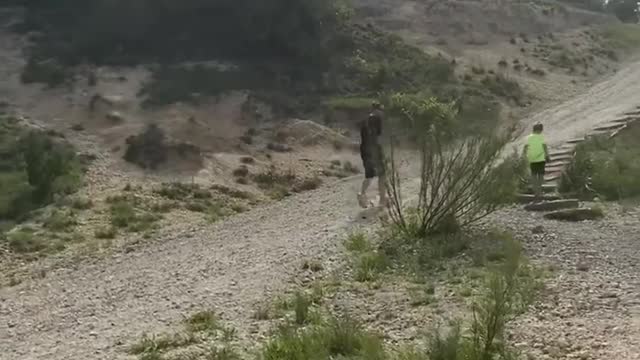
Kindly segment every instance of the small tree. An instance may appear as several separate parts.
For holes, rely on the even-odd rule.
[[[387,108],[391,117],[408,130],[418,149],[420,184],[416,209],[407,210],[404,206],[400,188],[400,181],[394,157],[393,144],[388,167],[388,191],[391,202],[390,215],[393,222],[409,237],[422,238],[437,233],[449,233],[480,220],[498,209],[500,205],[513,200],[519,184],[516,162],[517,158],[501,161],[504,147],[510,139],[511,131],[505,135],[487,136],[473,136],[462,139],[455,139],[452,132],[454,122],[456,115],[453,104],[441,103],[435,99],[397,94],[390,97]]]
[[[33,197],[34,201],[38,203],[45,203],[51,201],[54,191],[54,185],[57,179],[70,172],[71,166],[71,160],[73,155],[61,147],[55,146],[54,142],[45,135],[38,132],[31,132],[22,139],[22,146],[26,172],[29,184],[34,188]]]

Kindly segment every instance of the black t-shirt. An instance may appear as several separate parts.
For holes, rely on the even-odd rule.
[[[374,146],[378,146],[378,138],[382,132],[382,119],[379,113],[374,112],[369,115],[368,119],[363,122],[360,129],[361,139],[361,146],[360,148],[361,152],[370,152]]]

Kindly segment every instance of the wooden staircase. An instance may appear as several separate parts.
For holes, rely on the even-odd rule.
[[[561,219],[565,216],[553,216],[560,215],[568,210],[574,209],[580,216],[578,218],[587,218],[586,213],[592,209],[583,209],[579,200],[575,199],[565,199],[558,193],[558,188],[562,175],[575,156],[575,150],[576,146],[592,136],[609,135],[610,138],[614,137],[622,131],[631,123],[640,120],[640,105],[636,109],[622,114],[621,117],[610,121],[593,129],[588,135],[582,138],[570,139],[558,147],[550,150],[550,156],[551,160],[546,166],[543,188],[542,188],[544,195],[540,202],[533,203],[534,197],[531,190],[526,194],[522,194],[518,196],[518,202],[524,205],[524,209],[530,211],[543,212],[547,213],[544,217],[552,219]]]

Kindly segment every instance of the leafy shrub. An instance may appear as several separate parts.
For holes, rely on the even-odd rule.
[[[504,146],[509,142],[510,132],[505,135],[473,136],[451,142],[450,129],[455,113],[452,105],[441,103],[434,99],[424,99],[395,95],[391,98],[388,110],[404,121],[403,126],[413,135],[420,154],[420,190],[418,194],[418,205],[410,212],[402,203],[400,192],[400,183],[392,148],[392,154],[388,162],[388,190],[391,202],[391,219],[408,238],[423,238],[434,234],[452,232],[476,222],[494,212],[501,206],[515,198],[515,194],[519,183],[519,174],[511,171],[517,167],[515,160],[509,162],[499,161]]]
[[[616,200],[635,197],[640,195],[640,162],[638,158],[640,154],[640,149],[631,135],[637,134],[637,130],[633,129],[629,135],[624,134],[615,139],[608,139],[604,137],[593,137],[576,147],[575,157],[571,161],[561,179],[559,190],[565,193],[572,193],[584,197],[592,197],[597,194],[608,200]]]
[[[153,123],[146,128],[144,132],[136,136],[129,137],[126,141],[128,146],[123,158],[128,162],[136,164],[144,168],[155,169],[160,165],[167,161],[169,149],[164,131]]]
[[[81,185],[82,173],[81,165],[72,148],[61,141],[54,141],[49,134],[36,131],[28,132],[20,126],[16,119],[9,118],[0,118],[0,220],[24,220],[28,213],[37,208],[51,203],[56,195],[72,194]]]
[[[66,192],[70,192],[77,188],[79,181],[79,171],[75,169],[78,165],[75,159],[75,155],[71,149],[63,146],[57,145],[49,138],[43,134],[38,132],[31,132],[22,139],[22,144],[25,164],[25,168],[29,184],[34,188],[34,200],[40,203],[46,203],[51,201],[54,194],[61,191]]]

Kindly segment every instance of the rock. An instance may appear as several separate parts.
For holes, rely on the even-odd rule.
[[[579,205],[579,201],[575,199],[565,199],[567,200],[562,200],[548,201],[539,203],[535,203],[527,205],[524,208],[529,211],[554,211],[562,209],[573,208],[577,208]]]
[[[579,209],[573,209],[557,211],[550,213],[544,215],[544,219],[576,222],[588,220],[595,220],[600,219],[604,217],[604,213],[600,209],[596,208],[583,208]]]
[[[537,225],[539,226],[536,226],[531,230],[533,234],[544,234],[545,232],[545,230],[543,226],[541,225]]]
[[[291,147],[289,145],[280,143],[269,143],[267,146],[268,149],[277,152],[288,152],[292,151]]]
[[[115,123],[125,122],[124,121],[124,117],[120,112],[116,111],[112,111],[108,113],[105,115],[106,119]]]

